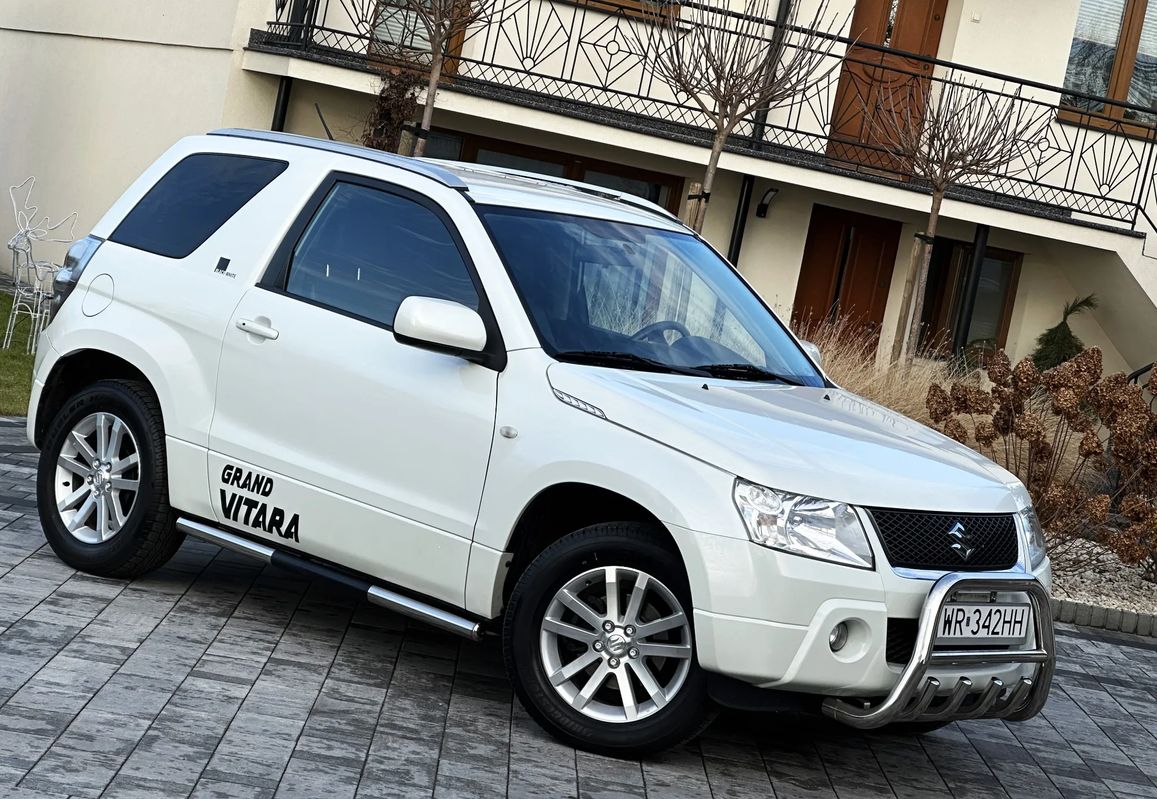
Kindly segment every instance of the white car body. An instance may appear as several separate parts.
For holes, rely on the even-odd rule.
[[[945,570],[921,572],[893,568],[869,514],[859,509],[876,565],[859,570],[754,544],[732,498],[737,478],[785,491],[870,507],[963,514],[1017,514],[1032,504],[1016,477],[941,434],[834,386],[812,387],[635,371],[559,362],[544,351],[493,241],[471,205],[478,203],[530,208],[684,232],[680,222],[647,203],[468,165],[443,167],[469,189],[451,187],[415,167],[284,136],[236,133],[184,138],[147,170],[91,231],[104,242],[39,343],[27,434],[38,443],[48,422],[42,405],[62,361],[95,350],[133,365],[152,385],[164,416],[171,505],[201,527],[231,531],[259,544],[336,564],[464,619],[484,623],[502,614],[514,532],[528,506],[543,492],[564,485],[594,486],[646,509],[671,534],[687,572],[693,602],[696,657],[703,669],[758,687],[837,697],[878,698],[896,690],[906,666],[886,660],[888,618],[919,619]],[[501,370],[400,342],[390,331],[260,287],[261,276],[307,200],[335,170],[401,186],[443,209],[467,249],[500,332],[506,362]],[[203,152],[282,158],[289,164],[272,189],[249,202],[188,257],[169,260],[106,240],[159,178],[187,155]],[[1033,662],[923,663],[920,672],[949,688],[965,677],[978,687],[995,676],[1010,686],[1039,667]],[[1004,572],[1016,597],[1027,582],[1050,585],[1048,560],[1030,568],[1025,527],[1018,515],[1018,564]],[[848,625],[849,643],[834,652],[828,637],[840,622]]]

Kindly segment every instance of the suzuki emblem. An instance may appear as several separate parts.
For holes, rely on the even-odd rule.
[[[972,544],[972,538],[964,526],[961,521],[956,521],[952,527],[948,530],[948,536],[953,540],[949,547],[964,561],[968,561],[976,549]]]

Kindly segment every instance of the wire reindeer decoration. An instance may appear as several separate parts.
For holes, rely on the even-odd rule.
[[[9,193],[15,217],[16,231],[6,244],[12,255],[13,300],[1,345],[6,349],[11,345],[19,319],[23,316],[29,317],[29,329],[26,350],[34,353],[39,333],[46,324],[51,296],[51,280],[60,268],[51,262],[33,258],[33,243],[69,243],[73,241],[78,213],[74,212],[54,223],[47,214],[41,215],[39,207],[31,201],[37,178],[31,176],[20,183],[9,187]]]

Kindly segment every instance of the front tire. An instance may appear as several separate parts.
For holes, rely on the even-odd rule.
[[[709,720],[706,679],[695,658],[689,585],[681,562],[652,524],[634,523],[599,524],[567,535],[543,551],[521,575],[506,608],[502,643],[508,673],[523,706],[547,731],[569,745],[617,757],[637,757],[674,746],[698,734]]]
[[[46,539],[59,558],[73,568],[100,576],[119,578],[133,578],[165,564],[178,549],[184,537],[176,529],[168,498],[164,429],[159,406],[148,386],[135,381],[107,380],[86,387],[65,403],[51,422],[42,443],[37,482],[39,514]]]

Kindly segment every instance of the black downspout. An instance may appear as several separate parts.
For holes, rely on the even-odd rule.
[[[307,23],[311,23],[316,10],[312,0],[289,0],[290,4],[288,14],[288,21],[290,25],[290,38],[295,41],[301,42],[305,41],[305,28]]]
[[[742,180],[732,232],[727,257],[731,264],[737,266],[750,208],[750,204],[755,181],[754,175],[744,174]]]
[[[729,262],[737,268],[743,241],[747,218],[749,214],[755,179],[752,175],[745,174],[741,185],[727,257]],[[795,0],[780,0],[777,9],[776,26],[770,46],[774,54],[770,62],[773,69],[778,60],[778,53],[782,50],[786,23]],[[757,151],[761,149],[768,115],[768,109],[758,109],[755,114],[752,135],[752,148]]]
[[[271,125],[271,131],[280,132],[285,130],[286,121],[293,84],[293,78],[288,76],[280,76]]]
[[[976,300],[981,272],[986,253],[989,230],[989,225],[977,225],[959,314],[955,328],[953,352],[956,357],[961,357],[967,345],[967,338]]]

